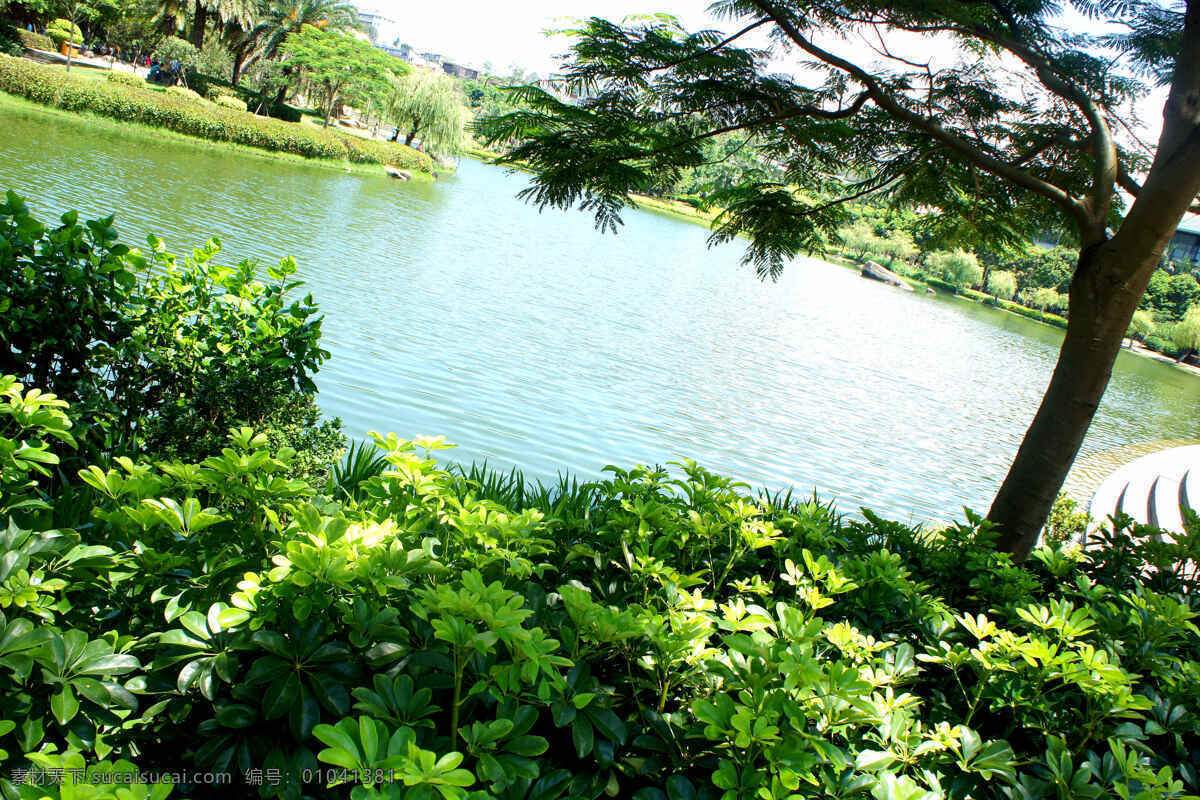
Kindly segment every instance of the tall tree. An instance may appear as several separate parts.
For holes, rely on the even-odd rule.
[[[395,81],[386,116],[398,126],[393,140],[399,137],[401,130],[406,131],[405,144],[411,145],[418,136],[428,151],[444,154],[455,154],[460,150],[469,114],[465,96],[458,81],[446,74],[428,70],[415,70],[406,76]]]
[[[737,24],[737,33],[685,32],[677,22],[658,18],[625,26],[594,18],[580,24],[565,75],[567,89],[591,99],[575,106],[530,86],[519,91],[530,108],[485,121],[479,128],[490,142],[521,141],[503,160],[528,164],[535,175],[524,196],[543,207],[580,205],[595,214],[599,227],[614,229],[630,195],[702,161],[701,142],[731,130],[749,133],[763,158],[786,164],[785,180],[749,179],[711,198],[722,209],[711,239],[722,243],[744,234],[751,240],[745,258],[763,276],[777,276],[787,258],[835,232],[847,199],[885,192],[896,203],[937,209],[931,221],[973,219],[975,230],[1025,234],[1057,224],[1073,232],[1080,249],[1071,281],[1069,325],[1049,387],[987,516],[999,528],[999,546],[1019,559],[1029,554],[1102,398],[1126,329],[1176,225],[1200,193],[1200,0],[1069,0],[1101,30],[1131,33],[1086,34],[1066,31],[1055,22],[1062,6],[1053,0],[975,0],[971,2],[841,0],[719,0],[711,10]],[[1132,105],[1152,79],[1170,85],[1157,145],[1138,139]],[[772,47],[804,58],[804,81],[770,71],[768,53],[738,43],[755,31],[768,33]],[[956,46],[962,59],[947,65],[896,47],[908,35]],[[1134,199],[1126,210],[1119,188]]]
[[[352,87],[360,94],[381,94],[387,90],[389,82],[394,75],[407,69],[407,65],[370,44],[342,32],[325,30],[309,25],[287,38],[283,50],[292,66],[308,76],[314,86],[320,87],[324,94],[323,111],[325,127],[329,125],[330,117],[338,99],[347,88]]]

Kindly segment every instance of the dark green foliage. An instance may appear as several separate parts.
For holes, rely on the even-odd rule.
[[[76,407],[77,436],[91,457],[144,453],[195,460],[220,451],[230,428],[247,424],[269,431],[271,444],[301,451],[296,463],[300,475],[322,478],[342,446],[338,423],[320,423],[312,377],[328,354],[319,348],[320,320],[311,297],[292,301],[287,296],[301,285],[291,279],[297,268],[290,258],[267,270],[260,281],[255,263],[243,261],[235,269],[215,264],[220,245],[214,239],[181,262],[152,237],[148,256],[119,243],[112,217],[80,224],[74,212],[63,215],[59,228],[49,229],[33,219],[23,201],[10,192],[0,207],[0,282],[6,289],[0,304],[0,370],[30,384],[37,382]]]
[[[743,486],[687,462],[672,470],[611,468],[605,482],[533,490],[518,473],[496,474],[479,467],[447,472],[429,457],[443,442],[375,437],[386,470],[360,454],[322,496],[306,483],[286,479],[292,456],[247,429],[234,432],[224,453],[197,465],[133,463],[83,469],[69,492],[38,498],[21,477],[40,460],[0,462],[3,506],[39,499],[52,511],[22,513],[0,538],[0,642],[0,737],[8,767],[57,764],[56,749],[78,764],[124,759],[147,771],[171,766],[230,773],[239,792],[245,770],[261,765],[279,771],[280,782],[259,789],[264,796],[498,798],[865,797],[1182,798],[1195,793],[1200,729],[1200,636],[1195,627],[1200,529],[1168,545],[1122,523],[1089,555],[1044,547],[1023,567],[993,549],[989,527],[977,519],[933,533],[876,518],[844,520],[825,505],[784,495],[752,497]],[[70,430],[61,402],[0,383],[0,414],[19,421],[2,433],[35,443]],[[47,529],[53,508],[69,502],[87,527]],[[315,772],[322,765],[356,770],[349,784],[334,771]],[[361,479],[350,494],[337,487],[351,470]],[[180,793],[215,797],[201,785]]]
[[[1188,308],[1200,301],[1200,282],[1188,272],[1172,274],[1160,269],[1152,275],[1142,306],[1157,311],[1168,321],[1177,321],[1182,319]]]
[[[24,46],[18,29],[13,26],[0,21],[0,54],[17,57],[22,55],[24,51]]]
[[[389,164],[408,169],[431,173],[434,165],[428,155],[396,143],[373,142],[334,132],[310,128],[211,104],[201,104],[150,89],[111,83],[99,84],[24,60],[0,56],[0,89],[42,104],[160,127],[198,137],[313,158],[348,159],[355,162]]]

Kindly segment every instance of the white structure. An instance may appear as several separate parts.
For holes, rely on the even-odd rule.
[[[1101,524],[1110,516],[1119,513],[1127,514],[1140,524],[1153,526],[1169,532],[1183,533],[1183,509],[1200,510],[1200,444],[1162,450],[1136,459],[1119,468],[1104,480],[1093,496],[1088,510],[1095,523]]]

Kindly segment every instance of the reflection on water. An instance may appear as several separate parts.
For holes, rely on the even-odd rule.
[[[230,259],[294,256],[325,313],[325,344],[334,356],[318,378],[321,405],[355,436],[375,428],[409,436],[438,433],[459,444],[458,460],[484,459],[549,479],[562,469],[594,477],[606,463],[663,462],[685,456],[754,484],[820,491],[848,511],[865,504],[906,520],[959,515],[962,505],[985,509],[1035,410],[1054,363],[1060,334],[1052,328],[963,301],[903,293],[825,263],[800,259],[777,284],[762,284],[738,264],[740,246],[706,249],[704,228],[654,214],[631,212],[619,236],[601,236],[583,214],[539,213],[512,198],[526,178],[472,162],[439,184],[411,184],[96,130],[81,122],[0,111],[0,184],[24,193],[42,218],[72,207],[92,216],[115,212],[126,240],[158,232],[179,252],[217,234]],[[1195,438],[1200,381],[1165,365],[1123,354],[1085,449],[1085,454],[1149,440]]]

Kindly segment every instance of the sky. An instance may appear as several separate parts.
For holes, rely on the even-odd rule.
[[[406,0],[357,0],[360,9],[377,11],[399,22],[394,34],[418,50],[440,53],[447,58],[478,67],[489,64],[497,74],[507,74],[512,64],[545,76],[556,71],[556,56],[567,50],[566,37],[545,37],[544,31],[566,26],[571,20],[595,15],[617,21],[628,15],[664,12],[676,15],[688,30],[711,28],[732,30],[728,23],[716,20],[706,12],[711,0],[515,0],[504,4],[493,0],[459,0],[453,3],[413,3]],[[1157,139],[1165,93],[1160,90],[1139,104],[1138,115],[1146,125],[1141,134],[1152,141]],[[955,57],[952,47],[922,38],[918,40],[918,57],[931,57],[938,61]],[[874,60],[869,49],[862,43],[849,42],[852,54],[865,63]],[[795,55],[771,65],[782,72],[794,72],[787,61],[799,61]],[[1064,19],[1062,25],[1076,29],[1087,24],[1080,16]],[[762,44],[765,40],[748,38],[750,45]]]

